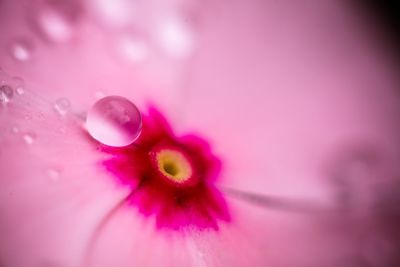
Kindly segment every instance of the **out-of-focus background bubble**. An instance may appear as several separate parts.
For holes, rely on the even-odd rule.
[[[0,111],[14,96],[28,90],[54,104],[53,108],[61,117],[71,111],[83,118],[95,101],[108,95],[121,95],[132,100],[142,109],[149,103],[155,104],[170,118],[178,132],[193,128],[209,137],[217,152],[223,156],[226,170],[221,182],[225,186],[259,194],[273,195],[285,198],[311,200],[326,208],[340,210],[340,216],[325,217],[304,227],[300,232],[317,232],[313,238],[298,243],[307,243],[306,248],[292,249],[288,237],[272,236],[278,240],[272,254],[278,266],[315,266],[315,262],[324,262],[324,266],[365,267],[400,267],[400,132],[399,29],[397,21],[400,9],[396,2],[370,3],[352,1],[168,0],[0,0]],[[26,144],[35,142],[35,133],[28,132],[22,135]],[[50,169],[49,175],[56,178],[60,175],[58,169]],[[337,239],[330,230],[345,233]]]

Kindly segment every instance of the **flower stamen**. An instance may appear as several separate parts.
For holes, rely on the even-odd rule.
[[[156,159],[159,172],[164,176],[177,183],[183,183],[192,177],[192,169],[191,165],[189,161],[184,154],[178,151],[170,149],[162,149],[156,153]]]

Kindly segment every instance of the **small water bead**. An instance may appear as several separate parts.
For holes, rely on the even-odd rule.
[[[25,62],[30,60],[32,55],[32,46],[29,42],[25,40],[19,39],[20,40],[15,40],[11,45],[11,54],[15,60],[22,62]]]
[[[23,87],[17,87],[15,90],[18,95],[22,95],[24,92],[24,91]]]
[[[26,144],[30,145],[34,143],[36,139],[36,135],[32,133],[25,133],[23,136],[23,140],[24,140]]]
[[[56,111],[57,112],[61,115],[65,115],[69,110],[71,106],[71,105],[68,99],[64,98],[60,98],[55,102],[54,106],[53,106]]]
[[[4,103],[8,103],[11,99],[13,96],[13,90],[10,86],[6,85],[2,85],[0,88],[0,102]]]
[[[18,95],[22,95],[24,92],[24,80],[22,78],[18,77],[13,77],[12,80],[13,85],[15,89],[15,91]]]
[[[127,99],[119,96],[109,96],[98,100],[88,113],[86,121],[86,127],[91,136],[102,144],[115,147],[123,147],[131,144],[140,136],[142,125],[142,121],[140,112],[136,106]]]

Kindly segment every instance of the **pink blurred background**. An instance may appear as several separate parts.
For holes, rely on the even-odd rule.
[[[107,95],[121,95],[130,99],[144,110],[149,103],[157,105],[171,120],[177,133],[196,131],[207,138],[224,162],[224,171],[219,182],[221,186],[259,194],[312,201],[325,208],[340,207],[351,212],[325,218],[312,219],[279,213],[265,214],[264,208],[251,205],[245,209],[260,219],[255,230],[254,253],[269,254],[251,262],[255,266],[367,266],[398,267],[399,240],[400,142],[400,96],[397,54],[389,32],[359,5],[342,1],[180,0],[86,0],[0,0],[0,66],[8,75],[20,77],[27,89],[52,103],[61,98],[67,98],[74,113],[83,117],[96,100]],[[60,245],[60,252],[44,249],[29,258],[29,250],[40,244],[38,235],[29,236],[24,250],[15,252],[26,240],[12,231],[14,223],[25,218],[18,202],[3,196],[0,230],[0,263],[15,267],[52,252],[60,266],[75,266],[68,252]],[[198,266],[222,266],[234,263],[234,251],[247,250],[246,246],[233,249],[227,245],[227,256],[221,260]],[[23,168],[30,167],[15,164],[18,160],[10,153],[6,161]],[[1,176],[11,171],[2,163]],[[52,231],[50,226],[46,231],[58,236],[60,228]],[[245,266],[246,261],[239,261],[236,266]],[[61,244],[61,238],[50,244]],[[74,221],[67,228],[73,229]]]

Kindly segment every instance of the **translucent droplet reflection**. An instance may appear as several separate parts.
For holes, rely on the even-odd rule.
[[[195,36],[194,32],[188,24],[178,17],[169,17],[164,20],[159,26],[156,39],[157,38],[160,45],[169,56],[179,59],[183,59],[189,56],[193,52],[195,45]]]
[[[0,102],[3,103],[8,103],[11,99],[13,96],[13,90],[10,86],[6,85],[2,85],[0,88]]]
[[[379,185],[384,183],[386,174],[384,172],[381,155],[379,151],[365,145],[366,146],[354,149],[347,149],[339,154],[338,158],[331,163],[333,163],[330,173],[334,193],[337,204],[344,210],[352,212],[348,214],[355,214],[354,212],[366,212],[373,206],[376,196],[375,188]]]
[[[42,0],[39,5],[35,6],[34,15],[34,24],[37,28],[39,35],[45,39],[52,42],[64,42],[70,40],[74,33],[77,22],[82,12],[81,7],[78,1],[72,0],[65,1],[57,0]]]
[[[24,40],[14,40],[11,45],[10,51],[13,58],[18,61],[21,62],[25,62],[30,60],[31,58],[32,50],[32,46],[28,41]]]
[[[142,62],[148,57],[149,53],[149,48],[145,40],[142,38],[138,36],[123,35],[118,38],[116,42],[116,48],[121,57],[127,61],[133,63],[138,63]]]
[[[36,139],[36,135],[32,133],[26,133],[23,135],[23,139],[26,144],[30,145],[34,143]]]
[[[71,105],[68,99],[64,98],[57,99],[53,106],[55,111],[61,115],[65,115],[69,110],[71,106]]]
[[[102,24],[106,26],[117,27],[122,27],[127,25],[131,23],[136,17],[136,13],[138,9],[137,6],[138,1],[124,0],[90,0],[89,2],[91,5],[91,11],[95,13],[95,16],[99,19]]]
[[[15,91],[18,95],[22,95],[24,92],[24,80],[22,78],[18,77],[14,77],[13,76],[12,81],[14,85]]]
[[[125,98],[118,96],[109,96],[98,100],[88,113],[86,121],[86,127],[91,136],[98,141],[106,145],[116,147],[122,147],[133,143],[138,137],[140,135],[142,123],[141,119],[141,115],[137,107],[131,102]]]

